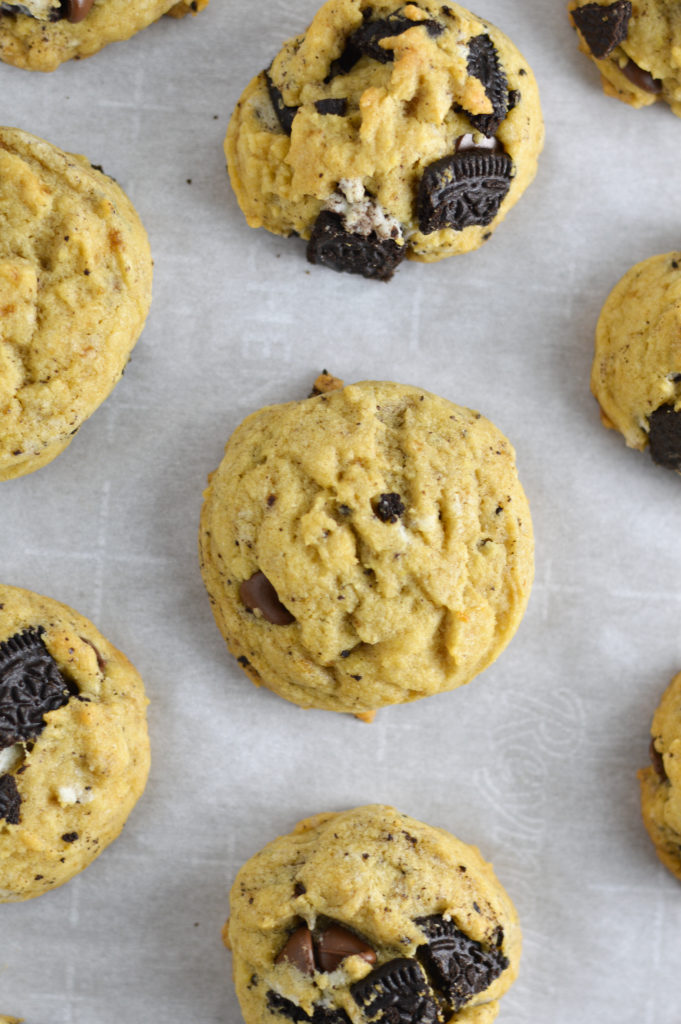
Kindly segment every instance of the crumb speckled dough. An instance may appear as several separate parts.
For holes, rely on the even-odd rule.
[[[224,146],[232,185],[249,225],[310,240],[307,258],[336,268],[387,280],[402,256],[427,262],[480,247],[533,179],[543,140],[543,126],[536,82],[526,61],[503,33],[458,5],[422,0],[417,5],[385,0],[331,0],[322,7],[305,34],[287,42],[268,70],[259,74],[244,91],[230,122]]]
[[[207,6],[208,0],[108,0],[63,0],[22,0],[22,4],[0,3],[0,60],[29,70],[52,71],[65,61],[90,56],[111,42],[127,39],[167,13],[179,18],[189,12],[196,12]],[[79,20],[60,17],[60,11],[73,11],[72,17]],[[59,20],[49,20],[51,14]],[[87,7],[85,16],[80,12]]]
[[[681,881],[681,672],[673,678],[664,694],[652,722],[650,751],[652,764],[639,772],[642,812],[644,823],[660,859],[677,878]]]
[[[569,7],[572,20],[578,32],[580,49],[594,60],[601,73],[602,84],[605,92],[637,108],[662,100],[668,103],[675,114],[681,117],[681,6],[677,0],[617,0],[597,3],[592,0],[571,0]]]
[[[141,678],[126,657],[112,646],[87,619],[59,602],[19,589],[0,584],[0,902],[14,902],[34,897],[66,882],[85,867],[117,836],[144,788],[149,768],[149,748],[146,723],[146,698]]]
[[[426,825],[385,806],[372,805],[336,814],[327,812],[300,822],[291,834],[278,838],[249,860],[239,871],[231,892],[230,917],[222,935],[232,951],[236,990],[246,1024],[278,1024],[313,1021],[317,1024],[434,1024],[445,1021],[460,1024],[487,1024],[497,1016],[498,1001],[516,978],[522,938],[515,909],[491,868],[478,851],[442,829]]]
[[[228,441],[224,458],[205,493],[200,535],[202,570],[217,622],[231,650],[252,680],[303,706],[363,714],[386,705],[414,700],[465,684],[496,658],[517,629],[529,596],[533,571],[533,538],[528,505],[516,473],[514,451],[506,438],[484,416],[417,388],[385,382],[364,382],[304,400],[266,408],[249,416]],[[270,595],[248,593],[264,578],[274,589]]]
[[[601,408],[601,419],[605,426],[619,430],[630,447],[642,450],[648,446],[654,461],[673,469],[681,469],[681,251],[652,257],[632,267],[617,284],[608,297],[601,312],[596,330],[595,351],[591,379],[591,388]]]
[[[28,473],[46,464],[66,448],[78,428],[109,394],[120,377],[145,321],[151,300],[152,262],[146,233],[130,201],[116,183],[81,156],[69,155],[47,142],[14,128],[0,128],[0,325],[0,481]]]

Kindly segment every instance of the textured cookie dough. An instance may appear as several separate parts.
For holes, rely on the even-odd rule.
[[[650,753],[652,764],[638,773],[641,789],[641,800],[643,820],[659,858],[676,877],[681,881],[681,672],[673,678],[664,694],[652,721]]]
[[[465,684],[497,657],[517,629],[529,596],[533,572],[533,536],[528,505],[516,473],[514,451],[506,438],[484,417],[421,389],[387,382],[364,382],[298,401],[266,408],[249,416],[229,439],[222,463],[209,480],[201,518],[200,551],[203,576],[218,625],[230,649],[251,679],[301,706],[364,714],[386,705],[414,700]]]
[[[67,447],[78,428],[109,394],[120,377],[145,321],[151,300],[152,262],[146,233],[130,201],[115,181],[94,167],[84,157],[67,154],[47,142],[14,128],[0,128],[0,405],[0,481],[28,473],[46,464]]]
[[[19,4],[0,2],[0,60],[29,70],[52,71],[65,61],[90,56],[111,42],[127,39],[167,13],[179,18],[189,12],[195,13],[208,5],[208,0],[108,0],[51,0],[24,0]]]
[[[602,3],[580,0],[571,0],[568,7],[572,21],[578,32],[580,49],[589,56],[600,70],[603,88],[606,93],[638,108],[662,100],[668,103],[675,114],[681,117],[681,6],[677,0],[618,0]]]
[[[595,352],[591,378],[591,390],[600,404],[602,424],[622,432],[628,446],[642,450],[649,446],[653,461],[675,470],[681,469],[681,251],[652,257],[632,267],[615,286],[603,306],[596,329]]]
[[[58,602],[21,589],[0,584],[0,902],[14,902],[34,897],[66,882],[85,867],[117,836],[144,788],[149,768],[149,748],[146,723],[146,698],[141,678],[129,661],[82,616]]]
[[[444,830],[423,824],[389,807],[374,805],[339,813],[324,813],[300,822],[290,834],[276,839],[242,866],[231,891],[230,917],[222,936],[232,951],[235,986],[246,1024],[280,1024],[312,1021],[316,1024],[464,1024],[487,1024],[497,1016],[498,1001],[516,978],[522,938],[516,912],[507,894],[477,849],[462,842]]]
[[[22,1024],[22,1019],[14,1017],[0,1015],[0,1024]]]
[[[392,0],[328,0],[305,33],[287,42],[269,67],[250,83],[237,105],[226,135],[225,149],[232,186],[249,225],[308,239],[308,260],[342,270],[387,280],[403,257],[429,262],[477,248],[488,238],[533,179],[543,140],[543,125],[536,82],[527,62],[503,33],[455,3],[444,5],[434,0],[403,4]]]

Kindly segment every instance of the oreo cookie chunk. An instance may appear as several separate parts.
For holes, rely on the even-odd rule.
[[[145,712],[146,701],[142,682],[132,665],[85,619],[64,605],[24,590],[0,585],[0,902],[23,901],[62,884],[90,863],[118,834],[145,785],[149,762]]]
[[[675,114],[681,117],[681,68],[679,64],[676,41],[681,37],[681,5],[675,0],[651,0],[637,5],[630,0],[612,0],[608,3],[591,0],[570,0],[568,7],[572,22],[578,34],[580,49],[592,59],[598,67],[605,92],[635,107],[647,106],[660,100],[668,103]]]
[[[658,857],[677,878],[681,881],[681,763],[678,756],[678,751],[681,744],[681,672],[674,677],[664,693],[654,714],[651,729],[650,764],[638,772],[641,792],[641,806],[644,825],[653,843]]]
[[[472,1013],[484,1004],[490,1020],[495,1016],[499,1000],[515,979],[520,952],[520,932],[514,907],[491,869],[477,851],[441,829],[431,827],[385,806],[371,805],[336,814],[323,813],[298,824],[292,833],[273,841],[241,868],[231,890],[229,920],[222,935],[232,951],[236,990],[246,1024],[271,1024],[272,1017],[297,1024],[404,1024],[446,1024],[463,1008]],[[348,901],[348,892],[362,896]]]
[[[287,42],[268,68],[245,89],[230,122],[224,146],[231,182],[249,225],[306,240],[308,260],[332,269],[386,282],[403,259],[433,261],[480,247],[532,181],[543,142],[543,126],[535,78],[521,55],[504,34],[456,4],[444,5],[432,0],[404,4],[393,0],[327,0],[305,33]],[[445,205],[458,213],[446,216],[439,200],[445,183],[452,186]],[[471,141],[462,151],[460,139]]]
[[[612,290],[601,311],[596,330],[595,351],[591,377],[591,388],[599,403],[604,426],[617,429],[622,433],[628,446],[642,450],[648,448],[654,462],[677,472],[681,472],[681,354],[677,340],[681,334],[681,253],[674,252],[652,257],[632,267]]]

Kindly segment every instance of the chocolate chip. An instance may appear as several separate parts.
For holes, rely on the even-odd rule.
[[[406,508],[399,494],[394,492],[390,493],[381,494],[378,500],[372,503],[373,510],[376,516],[384,523],[395,523],[398,518],[402,516]]]
[[[417,955],[426,969],[432,982],[445,996],[455,1012],[475,995],[486,990],[509,965],[508,959],[497,949],[486,950],[480,943],[470,938],[455,925],[453,921],[445,919],[438,914],[418,919],[414,922],[421,927],[427,939],[427,943],[417,948]]]
[[[632,13],[632,3],[628,0],[616,0],[612,4],[605,6],[598,3],[589,3],[572,11],[572,18],[593,56],[600,59],[609,55],[615,47],[626,39],[629,21]]]
[[[482,82],[487,97],[492,104],[493,110],[491,114],[472,114],[467,112],[467,116],[476,129],[486,136],[494,136],[508,112],[509,98],[507,77],[501,66],[496,48],[488,35],[482,34],[469,41],[467,67],[468,73]]]
[[[351,994],[367,1020],[384,1022],[384,1024],[435,1024],[441,1017],[435,996],[420,965],[414,959],[396,958],[379,966],[368,975],[350,987]]]
[[[291,134],[293,121],[299,109],[297,106],[287,106],[284,102],[280,90],[276,87],[269,74],[269,70],[265,70],[265,74],[268,93],[278,120],[283,130],[287,135]]]
[[[340,214],[322,210],[313,227],[307,248],[307,258],[310,263],[323,265],[337,271],[359,274],[366,278],[387,281],[391,279],[395,270],[406,254],[406,247],[397,243],[392,239],[380,239],[374,231],[365,236],[345,231]]]
[[[311,931],[306,925],[302,925],[291,934],[285,945],[275,959],[275,963],[287,962],[291,964],[304,974],[309,975],[314,974],[315,968],[314,950]]]
[[[626,77],[637,87],[651,94],[659,94],[662,89],[662,82],[656,79],[647,71],[638,66],[634,61],[630,59],[621,70]]]
[[[351,1024],[350,1019],[344,1010],[319,1004],[314,1006],[312,1016],[308,1015],[304,1010],[290,1000],[271,990],[267,994],[267,1006],[270,1011],[283,1016],[294,1022],[312,1022],[312,1024]]]
[[[681,411],[676,411],[672,405],[663,405],[654,411],[649,418],[649,432],[650,454],[654,462],[672,470],[681,470]]]
[[[491,223],[510,187],[513,168],[512,160],[507,154],[476,149],[467,149],[439,159],[427,167],[420,181],[417,202],[420,232],[426,234],[445,228],[460,230],[472,225],[486,226]]]
[[[315,947],[316,958],[319,969],[325,972],[334,971],[347,956],[358,955],[371,964],[376,963],[376,954],[373,948],[353,933],[339,925],[333,923],[318,935]]]
[[[106,662],[98,648],[93,642],[86,638],[81,636],[80,639],[86,644],[92,648],[95,654],[96,659],[99,671],[103,673],[106,667]]]
[[[239,594],[242,601],[249,610],[260,610],[264,618],[269,622],[276,625],[288,625],[294,622],[295,618],[281,602],[274,587],[264,574],[258,571],[247,580],[242,582],[239,589]]]
[[[347,98],[328,98],[315,101],[315,107],[318,113],[324,115],[330,115],[345,116],[347,109]]]
[[[668,782],[669,780],[664,764],[663,757],[660,751],[659,752],[655,746],[654,739],[651,739],[649,749],[650,760],[661,782]]]
[[[0,643],[0,749],[36,738],[45,726],[44,715],[66,704],[71,696],[78,693],[75,685],[65,680],[41,639],[44,629],[31,627]]]
[[[83,20],[91,10],[94,0],[62,0],[61,9],[61,17],[66,19],[72,23],[77,23]]]
[[[21,799],[16,784],[15,778],[11,774],[0,775],[0,820],[4,820],[9,824],[15,825],[20,823],[20,809]]]

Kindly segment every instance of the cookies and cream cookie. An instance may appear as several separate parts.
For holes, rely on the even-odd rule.
[[[517,476],[513,447],[485,417],[419,388],[387,382],[363,382],[334,390],[261,410],[248,417],[229,438],[223,460],[208,482],[201,519],[200,548],[202,571],[217,623],[234,655],[251,679],[301,706],[364,714],[386,705],[410,701],[463,685],[492,662],[511,639],[524,613],[533,575],[533,537],[528,505]]]
[[[652,257],[632,267],[615,286],[603,306],[596,329],[595,350],[591,376],[591,388],[600,405],[602,423],[621,432],[628,446],[642,450],[648,447],[654,461],[670,469],[681,470],[681,251]]]
[[[0,481],[28,473],[48,463],[68,445],[76,431],[108,395],[120,377],[145,322],[151,300],[152,260],[146,233],[133,206],[117,183],[83,157],[67,154],[52,144],[14,128],[0,128],[0,309],[4,310],[0,323]]]
[[[119,833],[144,788],[149,768],[149,748],[146,723],[146,698],[142,680],[130,662],[88,620],[63,604],[21,589],[0,584],[0,902],[16,902],[36,896],[64,883],[87,866]]]
[[[439,1022],[487,1024],[497,1016],[499,1000],[516,978],[522,936],[514,907],[489,865],[476,850],[444,830],[421,823],[389,807],[373,805],[339,813],[324,813],[300,822],[291,833],[273,841],[241,867],[231,891],[230,917],[222,935],[232,952],[235,986],[246,1024],[389,1024],[435,1024]]]
[[[434,0],[404,3],[399,0],[328,0],[305,33],[287,42],[268,68],[257,75],[244,92],[232,116],[224,145],[232,185],[249,225],[308,240],[308,260],[336,269],[387,281],[403,258],[430,261],[476,249],[488,238],[533,179],[543,141],[543,125],[536,82],[526,61],[505,34],[455,3],[444,5]]]
[[[87,57],[111,42],[126,39],[167,13],[177,17],[203,9],[209,0],[22,0],[22,3],[0,2],[0,60],[30,70],[51,71],[69,59]]]
[[[671,872],[681,881],[681,672],[672,679],[653,717],[650,748],[651,765],[638,772],[641,789],[641,801],[643,821],[660,859]]]
[[[604,92],[638,108],[662,100],[668,103],[675,114],[681,117],[681,6],[677,0],[597,0],[569,0],[570,15],[579,37],[580,49],[592,59],[600,71]]]

